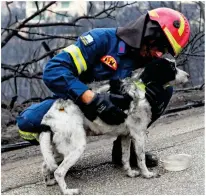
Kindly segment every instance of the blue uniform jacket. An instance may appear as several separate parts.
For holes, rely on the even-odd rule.
[[[88,88],[85,83],[89,83],[95,80],[96,81],[121,78],[120,79],[130,76],[135,67],[134,61],[131,57],[128,51],[128,46],[116,36],[116,28],[100,28],[98,29],[94,29],[81,35],[75,44],[66,48],[61,52],[50,60],[45,67],[43,75],[43,79],[48,88],[56,95],[59,97],[67,99],[68,98],[76,101]]]
[[[128,50],[128,46],[116,36],[116,28],[98,28],[85,33],[79,37],[76,43],[67,47],[57,55],[50,60],[46,65],[43,74],[43,79],[48,88],[58,97],[65,99],[71,99],[75,101],[87,90],[89,89],[86,83],[89,83],[95,80],[98,81],[112,79],[122,79],[131,75],[135,67],[134,65],[134,61],[131,57]],[[40,132],[40,124],[43,117],[49,109],[55,100],[56,99],[48,99],[38,104],[34,104],[21,113],[17,118],[18,127],[23,131],[36,132]]]

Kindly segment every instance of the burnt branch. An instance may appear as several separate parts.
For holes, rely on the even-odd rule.
[[[51,39],[55,39],[50,37],[40,38],[28,38],[21,36],[23,35],[17,34],[16,35],[17,37],[25,41],[33,41],[33,42],[37,41],[41,41]]]
[[[42,46],[43,46],[46,52],[50,52],[51,50],[49,46],[46,42],[42,42]],[[52,58],[54,57],[54,52],[50,54],[49,57]]]
[[[22,104],[27,104],[33,102],[41,102],[43,99],[40,97],[34,97],[32,98],[31,98],[22,102]]]
[[[181,89],[177,89],[176,88],[175,93],[178,92],[189,92],[199,90],[203,90],[203,88],[205,84],[204,83],[201,85],[197,85],[199,86],[192,87]]]
[[[181,53],[181,55],[189,56],[198,57],[205,57],[205,55],[198,55],[187,53]],[[203,52],[203,51],[202,50],[202,52]]]
[[[9,18],[6,26],[9,27],[11,25],[11,21],[12,15],[11,10],[9,6],[9,4],[14,3],[12,2],[6,2],[6,6],[9,14],[9,17],[7,18]],[[8,30],[5,30],[1,32],[1,36],[2,35]]]
[[[165,111],[163,115],[167,114],[181,111],[197,107],[201,107],[205,105],[205,101],[203,100],[199,100],[201,101],[195,101],[191,103],[189,103],[185,105],[169,109]]]
[[[25,19],[21,22],[18,25],[17,23],[16,29],[19,29],[25,27],[26,23],[28,22],[38,15],[43,12],[49,7],[56,2],[54,1],[52,2],[51,2],[47,5],[41,9],[37,11],[29,17]],[[8,33],[6,37],[5,35],[5,37],[1,43],[1,45],[2,49],[17,32],[15,31],[11,31],[9,32]]]
[[[43,23],[31,24],[25,24],[24,27],[34,28],[35,27],[43,27],[58,26],[70,26],[79,27],[83,27],[80,25],[76,25],[75,23],[71,22],[72,23],[64,22],[57,22],[49,23],[45,22],[47,23]]]
[[[37,72],[39,73],[32,74],[26,73],[26,74],[24,73],[10,74],[3,76],[2,75],[1,82],[4,82],[15,77],[17,78],[21,78],[36,79],[42,79],[42,72]]]
[[[25,24],[24,27],[34,28],[35,27],[40,27],[57,26],[69,26],[82,27],[81,25],[77,25],[76,23],[81,20],[84,19],[101,19],[109,17],[113,17],[111,15],[111,13],[116,10],[114,9],[119,9],[125,7],[129,5],[132,5],[136,3],[137,2],[128,3],[121,5],[119,5],[119,2],[111,2],[110,6],[107,8],[105,8],[101,11],[93,15],[86,15],[78,17],[77,17],[71,22],[55,22],[51,23],[47,22],[48,23],[31,24]],[[66,17],[70,17],[69,16],[65,14],[60,14]],[[98,17],[104,14],[106,14],[106,16],[102,17]],[[48,10],[46,11],[52,11],[50,10],[46,9]],[[55,13],[58,14],[58,12]]]
[[[35,1],[35,6],[36,4],[37,11],[39,11],[39,8],[38,1]]]
[[[44,54],[43,55],[36,59],[35,58],[31,61],[24,63],[13,65],[9,65],[2,63],[2,67],[1,68],[5,69],[3,70],[8,70],[8,69],[12,71],[16,71],[16,69],[13,69],[21,66],[24,66],[22,67],[32,64],[41,60],[55,52],[61,49],[65,48],[65,46],[61,47],[60,47],[52,50]]]
[[[52,39],[56,38],[63,39],[74,40],[74,41],[79,37],[77,36],[65,36],[67,35],[63,36],[56,35],[41,33],[36,33],[23,30],[16,29],[10,28],[0,28],[2,29],[9,30],[17,32],[16,36],[24,40],[29,41],[37,41],[47,39]],[[34,39],[36,38],[33,39],[21,36],[19,33],[22,33],[20,32],[25,33],[32,35],[38,35],[46,37],[47,38],[38,38]]]
[[[8,27],[11,23],[11,21],[12,15],[11,10],[9,6],[10,3],[13,3],[11,2],[6,2],[6,5],[9,13],[9,17],[7,25]]]
[[[121,5],[117,5],[121,2],[111,2],[110,6],[107,8],[106,9],[106,5],[104,1],[104,9],[98,13],[95,14],[90,16],[86,15],[87,16],[83,16],[77,17],[74,21],[73,19],[73,23],[75,23],[79,21],[79,20],[86,19],[102,19],[102,17],[98,17],[104,14],[105,12],[107,15],[107,16],[110,15],[111,13],[112,12],[116,10],[114,9],[119,9],[127,6],[130,5],[136,4],[137,2],[128,3]],[[108,13],[110,14],[107,13],[108,11],[112,11],[110,12]],[[103,18],[106,18],[106,15],[105,17]],[[90,5],[91,7],[91,4]]]

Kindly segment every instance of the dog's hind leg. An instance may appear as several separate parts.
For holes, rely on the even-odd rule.
[[[56,149],[55,147],[53,150],[55,160],[58,165],[60,165],[64,158],[63,155],[59,153]]]
[[[129,177],[135,177],[140,175],[140,171],[136,170],[132,170],[130,164],[130,154],[131,138],[128,136],[122,136],[121,139],[122,155],[122,161],[123,167]]]
[[[54,177],[54,172],[58,166],[54,158],[53,151],[53,147],[51,143],[51,132],[49,131],[45,132],[43,132],[39,135],[39,139],[40,147],[43,157],[44,161],[42,167],[42,172],[44,180],[47,186],[55,185],[56,181]]]
[[[79,189],[69,189],[66,184],[65,179],[66,174],[71,167],[75,164],[83,153],[85,149],[86,145],[86,139],[85,132],[83,128],[84,127],[78,127],[78,128],[71,133],[71,131],[69,137],[59,137],[59,135],[54,136],[55,143],[58,151],[59,153],[63,154],[64,158],[63,160],[54,173],[55,178],[58,183],[63,194],[68,195],[79,194]]]

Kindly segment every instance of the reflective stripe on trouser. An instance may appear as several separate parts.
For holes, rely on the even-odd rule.
[[[63,49],[63,51],[68,52],[72,57],[77,69],[79,75],[84,71],[88,70],[87,69],[86,61],[85,60],[79,48],[80,47],[78,47],[74,45],[71,45]]]
[[[22,138],[26,140],[35,140],[39,141],[38,137],[39,139],[39,133],[28,132],[19,130],[19,133]]]

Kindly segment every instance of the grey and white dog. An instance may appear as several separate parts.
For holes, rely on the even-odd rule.
[[[157,176],[157,174],[148,170],[145,163],[145,138],[147,127],[151,120],[152,113],[151,110],[151,106],[145,96],[145,92],[136,85],[137,81],[141,82],[141,74],[135,74],[133,77],[124,79],[121,87],[133,98],[128,111],[125,111],[128,116],[125,121],[125,122],[117,126],[112,126],[105,123],[98,118],[95,121],[91,122],[86,118],[77,105],[76,105],[70,100],[58,99],[45,115],[41,123],[50,127],[50,130],[42,132],[39,137],[41,151],[44,159],[43,166],[43,174],[46,185],[52,185],[58,183],[63,194],[73,195],[74,194],[79,194],[79,189],[69,189],[65,181],[65,176],[68,171],[78,160],[85,150],[87,134],[85,130],[85,127],[89,126],[94,135],[108,134],[117,136],[122,135],[122,159],[123,167],[129,177],[135,177],[141,174],[144,178],[151,178]],[[148,78],[152,77],[155,81],[154,75],[159,73],[158,80],[165,84],[169,82],[172,85],[183,83],[187,83],[189,75],[185,72],[177,68],[175,62],[168,59],[165,59],[167,65],[159,65],[158,63],[149,68],[145,68],[142,73],[145,72]],[[129,163],[130,153],[130,147],[131,141],[133,141],[137,157],[137,161],[139,169],[137,170],[132,169]],[[57,158],[60,154],[63,159],[59,165]],[[107,88],[107,84],[103,89],[104,92]],[[165,78],[166,80],[160,79]]]

